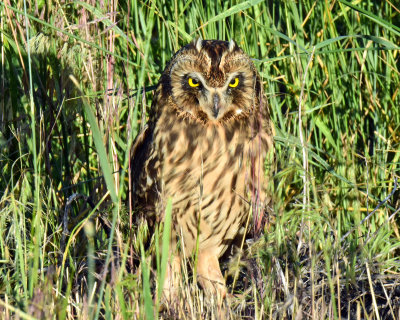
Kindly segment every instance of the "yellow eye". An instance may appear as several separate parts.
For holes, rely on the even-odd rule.
[[[234,88],[238,86],[239,82],[239,78],[237,77],[233,79],[232,79],[230,83],[229,82],[229,86]]]
[[[200,82],[195,79],[191,78],[188,79],[188,83],[191,87],[195,87],[199,86]]]

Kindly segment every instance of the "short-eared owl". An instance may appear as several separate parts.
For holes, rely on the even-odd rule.
[[[242,235],[252,203],[263,203],[265,192],[264,161],[268,150],[272,149],[273,132],[260,78],[251,60],[233,41],[197,40],[179,50],[173,57],[162,74],[154,96],[147,127],[137,138],[133,147],[132,167],[134,186],[134,204],[135,210],[156,221],[162,220],[167,199],[172,198],[171,254],[173,258],[168,268],[164,292],[167,296],[176,289],[177,276],[180,272],[180,257],[195,255],[198,240],[197,277],[206,293],[225,296],[226,288],[218,260],[235,238]],[[178,253],[178,240],[181,248]]]

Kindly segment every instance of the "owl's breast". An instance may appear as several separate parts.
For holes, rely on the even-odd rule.
[[[192,127],[188,126],[179,132],[172,131],[162,148],[163,155],[166,155],[163,162],[162,175],[163,184],[166,189],[168,194],[187,193],[195,193],[201,196],[205,194],[215,194],[220,188],[229,189],[236,189],[238,180],[238,175],[245,172],[246,164],[243,163],[245,150],[245,141],[239,132],[234,134],[227,140],[224,128],[214,127],[201,131],[195,126]]]
[[[188,252],[192,251],[199,229],[199,238],[201,246],[218,247],[221,253],[226,248],[220,244],[234,238],[242,224],[249,209],[247,198],[250,181],[249,166],[245,156],[246,151],[245,142],[239,131],[228,135],[223,128],[210,128],[200,132],[195,128],[177,131],[172,130],[162,146],[165,153],[161,175],[161,194],[164,199],[171,197],[173,201],[174,218],[177,228],[176,232],[184,234]]]

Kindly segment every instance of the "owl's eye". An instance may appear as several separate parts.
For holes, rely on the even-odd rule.
[[[193,78],[189,78],[188,81],[189,86],[192,87],[196,87],[200,85],[199,81]]]
[[[234,88],[238,86],[239,82],[239,78],[237,77],[233,79],[232,79],[229,84],[230,87]]]

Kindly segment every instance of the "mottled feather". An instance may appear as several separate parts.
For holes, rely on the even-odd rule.
[[[197,40],[178,51],[173,57],[162,74],[154,97],[147,126],[134,143],[131,167],[133,171],[134,189],[134,206],[138,212],[153,220],[162,221],[165,203],[170,196],[173,200],[173,227],[171,239],[172,248],[176,248],[177,240],[181,237],[186,255],[190,256],[195,252],[197,238],[199,242],[198,270],[200,282],[207,292],[226,294],[218,259],[237,236],[241,234],[252,202],[264,203],[267,182],[264,172],[264,161],[268,151],[272,149],[273,132],[266,99],[263,94],[261,81],[251,60],[234,42]],[[172,263],[166,284],[175,287],[173,276],[180,263]]]

